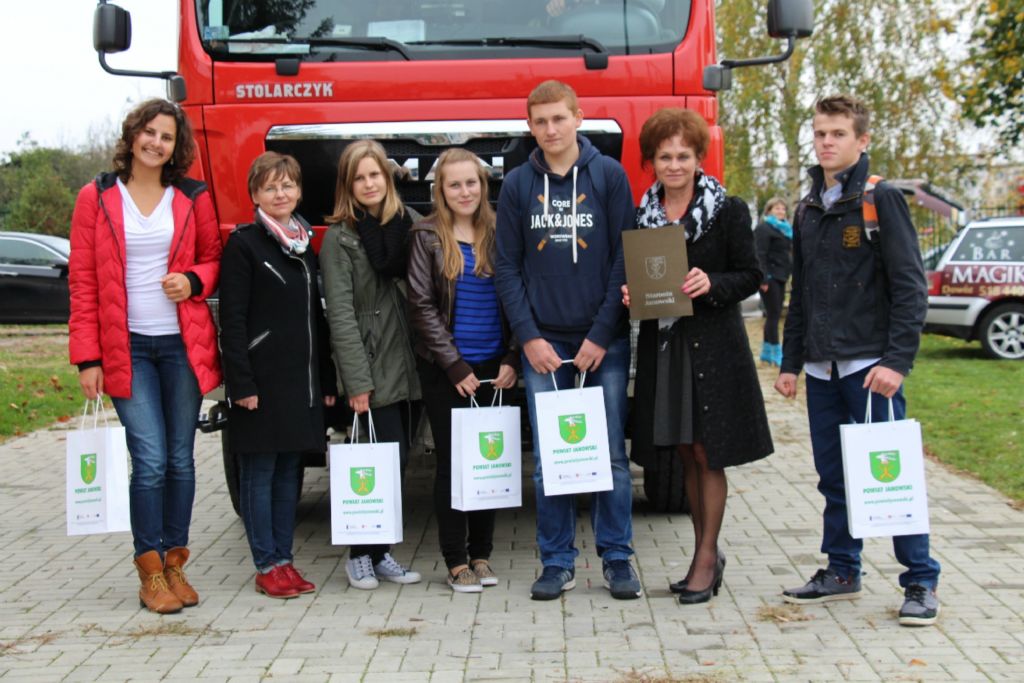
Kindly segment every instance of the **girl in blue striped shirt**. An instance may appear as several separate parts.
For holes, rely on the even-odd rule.
[[[408,297],[412,324],[416,334],[417,365],[425,404],[434,439],[437,464],[434,492],[441,550],[448,570],[447,581],[454,592],[480,592],[483,587],[499,583],[490,565],[495,517],[494,510],[463,512],[451,508],[451,409],[468,406],[467,398],[474,395],[481,404],[490,402],[494,388],[513,389],[516,385],[519,356],[505,322],[494,287],[495,214],[488,201],[487,175],[478,157],[464,149],[452,148],[440,155],[434,189],[434,213],[413,227],[408,268]],[[494,379],[493,384],[480,381]]]

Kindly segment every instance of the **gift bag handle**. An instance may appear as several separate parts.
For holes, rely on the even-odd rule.
[[[580,378],[579,388],[583,388],[585,384],[586,379],[587,375],[587,371],[583,371],[581,374],[581,380]],[[557,373],[554,372],[550,373],[554,387],[554,389],[557,393],[558,388],[556,376]],[[568,364],[573,362],[573,359],[561,360],[562,365]]]
[[[104,426],[109,426],[106,411],[102,401],[102,394],[97,394],[96,399],[86,399],[84,406],[80,425],[80,429],[86,429],[86,424],[89,408],[93,407],[93,421],[92,428],[94,429],[98,427],[99,416],[102,414]]]
[[[489,407],[501,407],[503,398],[503,388],[497,388],[492,394],[492,400]],[[481,407],[477,401],[475,395],[470,395],[470,407],[477,408]],[[492,384],[497,380],[493,379],[485,379],[478,381],[482,384]]]
[[[369,442],[370,444],[377,443],[377,440],[374,426],[372,418],[372,410],[368,410],[367,415]],[[359,435],[359,415],[357,412],[354,416],[351,432],[351,443],[354,444],[358,443]]]
[[[864,422],[866,424],[872,422],[872,409],[871,390],[868,394]],[[893,403],[891,396],[888,400],[888,419],[890,422],[895,421]]]

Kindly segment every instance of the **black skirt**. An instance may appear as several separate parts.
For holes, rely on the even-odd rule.
[[[669,447],[681,444],[701,443],[700,430],[694,399],[694,376],[691,356],[686,338],[684,321],[680,318],[669,330],[658,330],[658,341],[653,440],[656,446]]]

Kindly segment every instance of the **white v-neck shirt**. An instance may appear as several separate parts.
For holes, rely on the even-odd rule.
[[[173,188],[167,187],[159,203],[149,216],[144,216],[136,205],[124,184],[118,179],[117,184],[122,196],[126,250],[126,278],[128,327],[130,332],[150,336],[180,334],[176,304],[170,301],[164,293],[160,280],[167,273],[174,228],[172,208]]]

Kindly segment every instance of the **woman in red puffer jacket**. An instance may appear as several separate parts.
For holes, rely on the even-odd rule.
[[[215,326],[205,298],[217,288],[221,250],[218,226],[206,184],[184,177],[196,153],[189,120],[176,104],[155,98],[139,105],[126,116],[116,150],[113,172],[102,174],[80,190],[72,220],[69,276],[71,311],[69,326],[71,363],[78,365],[83,393],[90,399],[108,392],[125,430],[132,463],[130,501],[136,565],[141,579],[140,602],[154,612],[167,613],[198,603],[198,597],[181,570],[189,555],[187,544],[195,486],[193,451],[196,424],[202,395],[221,383]]]

